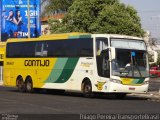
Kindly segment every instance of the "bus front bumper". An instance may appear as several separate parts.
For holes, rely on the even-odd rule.
[[[107,91],[112,92],[116,92],[131,93],[146,93],[148,90],[149,84],[134,85],[125,85],[111,82],[109,86],[109,90]]]
[[[96,90],[97,89],[95,92],[99,92],[110,93],[147,93],[149,85],[149,84],[134,85],[125,85],[117,83],[111,82],[109,83],[105,83],[100,91],[100,88],[99,91],[97,86]]]

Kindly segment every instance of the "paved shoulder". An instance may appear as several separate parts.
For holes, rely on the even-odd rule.
[[[138,97],[149,98],[147,99],[153,100],[160,101],[160,92],[156,91],[151,91],[153,92],[149,92],[145,94],[143,93],[144,94],[140,93],[134,93],[127,95],[130,96]]]

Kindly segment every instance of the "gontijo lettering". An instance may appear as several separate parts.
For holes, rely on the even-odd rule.
[[[25,60],[24,63],[25,66],[49,66],[50,62],[49,60]]]

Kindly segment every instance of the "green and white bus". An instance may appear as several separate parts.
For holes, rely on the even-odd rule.
[[[149,68],[147,50],[144,40],[140,38],[122,35],[102,34],[73,33],[66,34],[56,34],[44,36],[38,38],[22,39],[9,39],[6,44],[6,54],[4,60],[4,86],[17,86],[20,91],[32,92],[34,88],[56,89],[61,90],[82,92],[86,96],[92,96],[96,92],[110,93],[114,93],[120,96],[124,96],[128,93],[146,93],[148,89],[149,77]],[[129,62],[131,64],[126,66]]]

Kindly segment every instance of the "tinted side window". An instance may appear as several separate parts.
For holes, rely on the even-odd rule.
[[[48,45],[48,56],[51,57],[55,56],[56,57],[60,57],[60,55],[61,55],[63,51],[61,49],[62,41],[58,41],[54,40],[56,41],[47,41]]]
[[[61,40],[45,41],[41,41],[27,42],[9,43],[7,45],[7,57],[93,57],[93,42],[92,38],[80,38],[78,39]]]
[[[81,39],[75,39],[63,40],[51,41],[47,41],[48,45],[48,56],[51,57],[93,57],[93,40],[90,38],[83,38]]]
[[[35,43],[33,42],[20,42],[18,43],[8,43],[7,46],[6,57],[29,57],[34,56],[35,47]]]
[[[80,44],[79,42],[80,46],[79,50],[80,49],[79,51],[80,55],[80,56],[89,57],[93,57],[93,40],[91,39],[84,39],[80,41],[79,39]],[[78,45],[77,44],[77,46],[78,46]]]
[[[48,43],[45,41],[41,41],[43,42],[35,42],[35,55],[33,56],[39,57],[37,56],[42,57],[46,56],[44,57],[48,56]]]
[[[96,40],[96,55],[100,55],[102,51],[106,49],[108,46],[108,39],[106,38],[101,37],[97,37]]]

